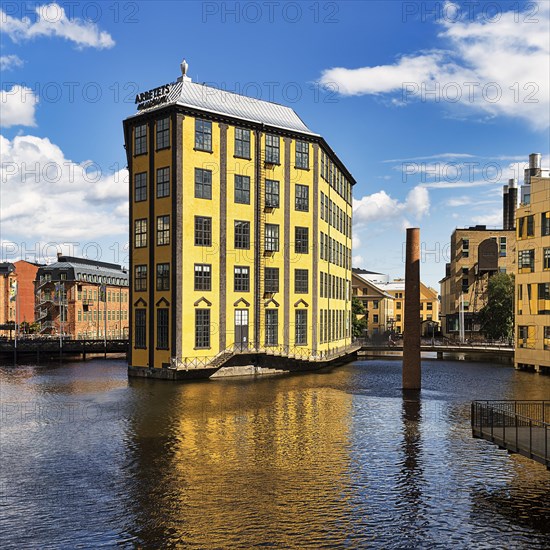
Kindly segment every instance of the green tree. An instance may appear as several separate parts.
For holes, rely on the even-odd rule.
[[[488,282],[487,303],[479,312],[479,319],[481,326],[481,330],[488,338],[495,339],[511,339],[513,335],[514,323],[514,279],[513,275],[503,273],[499,273],[489,278]]]
[[[365,330],[367,327],[367,312],[363,303],[363,302],[356,297],[352,298],[352,322],[353,338],[359,338],[365,336]]]

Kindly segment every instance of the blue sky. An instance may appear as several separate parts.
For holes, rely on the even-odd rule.
[[[2,261],[37,255],[39,261],[55,256],[55,250],[127,264],[127,189],[121,120],[134,112],[134,94],[177,79],[182,58],[188,60],[191,79],[291,106],[312,130],[323,135],[355,176],[355,266],[402,277],[404,228],[419,225],[425,253],[421,269],[423,280],[437,289],[448,255],[448,243],[453,228],[478,223],[500,225],[501,189],[509,177],[521,177],[529,152],[542,152],[545,166],[549,164],[550,3],[546,2],[280,2],[76,2],[53,4],[4,2],[0,15],[1,65],[2,70],[0,232]]]

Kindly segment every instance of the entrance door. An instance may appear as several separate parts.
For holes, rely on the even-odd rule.
[[[248,344],[248,309],[235,309],[235,343],[238,349],[242,350],[247,348]]]

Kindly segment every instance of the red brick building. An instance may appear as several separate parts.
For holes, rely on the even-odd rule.
[[[22,260],[11,263],[0,263],[0,325],[4,325],[8,323],[33,323],[35,319],[35,313],[34,283],[39,265]],[[0,331],[1,334],[7,335],[7,331]]]
[[[76,339],[99,339],[105,336],[109,339],[128,338],[128,273],[119,265],[60,255],[57,262],[48,266],[41,267],[38,271],[35,284],[35,303],[36,319],[41,325],[40,333],[44,334],[57,335],[62,333]]]

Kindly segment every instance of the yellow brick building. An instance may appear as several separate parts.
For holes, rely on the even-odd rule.
[[[516,213],[517,225],[517,272],[515,282],[516,300],[515,325],[516,337],[515,364],[516,368],[532,370],[550,373],[550,178],[547,171],[540,170],[540,155],[530,155],[530,169],[526,171],[525,184],[522,189],[522,202]]]
[[[443,334],[449,337],[460,336],[460,308],[464,310],[464,333],[466,338],[480,337],[480,326],[476,316],[487,303],[488,280],[494,273],[516,273],[516,244],[515,231],[510,229],[489,229],[484,225],[477,225],[467,228],[458,228],[451,234],[450,249],[450,262],[446,266],[446,275],[440,282],[441,302],[442,306],[441,317]]]
[[[166,371],[185,370],[191,367],[217,367],[236,353],[249,352],[318,360],[351,344],[351,242],[353,177],[321,136],[312,132],[291,108],[193,83],[186,75],[184,64],[178,81],[138,95],[138,113],[124,120],[125,144],[130,175],[131,321],[130,372],[138,375],[175,377]]]
[[[419,319],[422,325],[421,331],[423,335],[430,336],[439,331],[439,316],[440,306],[437,291],[421,282],[420,285],[420,304]],[[406,330],[404,323],[405,299],[405,279],[394,279],[393,281],[383,284],[379,284],[378,287],[389,294],[394,298],[394,318],[393,329],[396,333],[401,334]]]
[[[378,334],[383,334],[387,331],[393,329],[395,324],[394,311],[394,300],[393,296],[377,287],[376,284],[363,277],[358,272],[354,272],[352,276],[352,281],[353,296],[357,298],[362,302],[366,309],[367,333],[365,336],[371,337]]]

